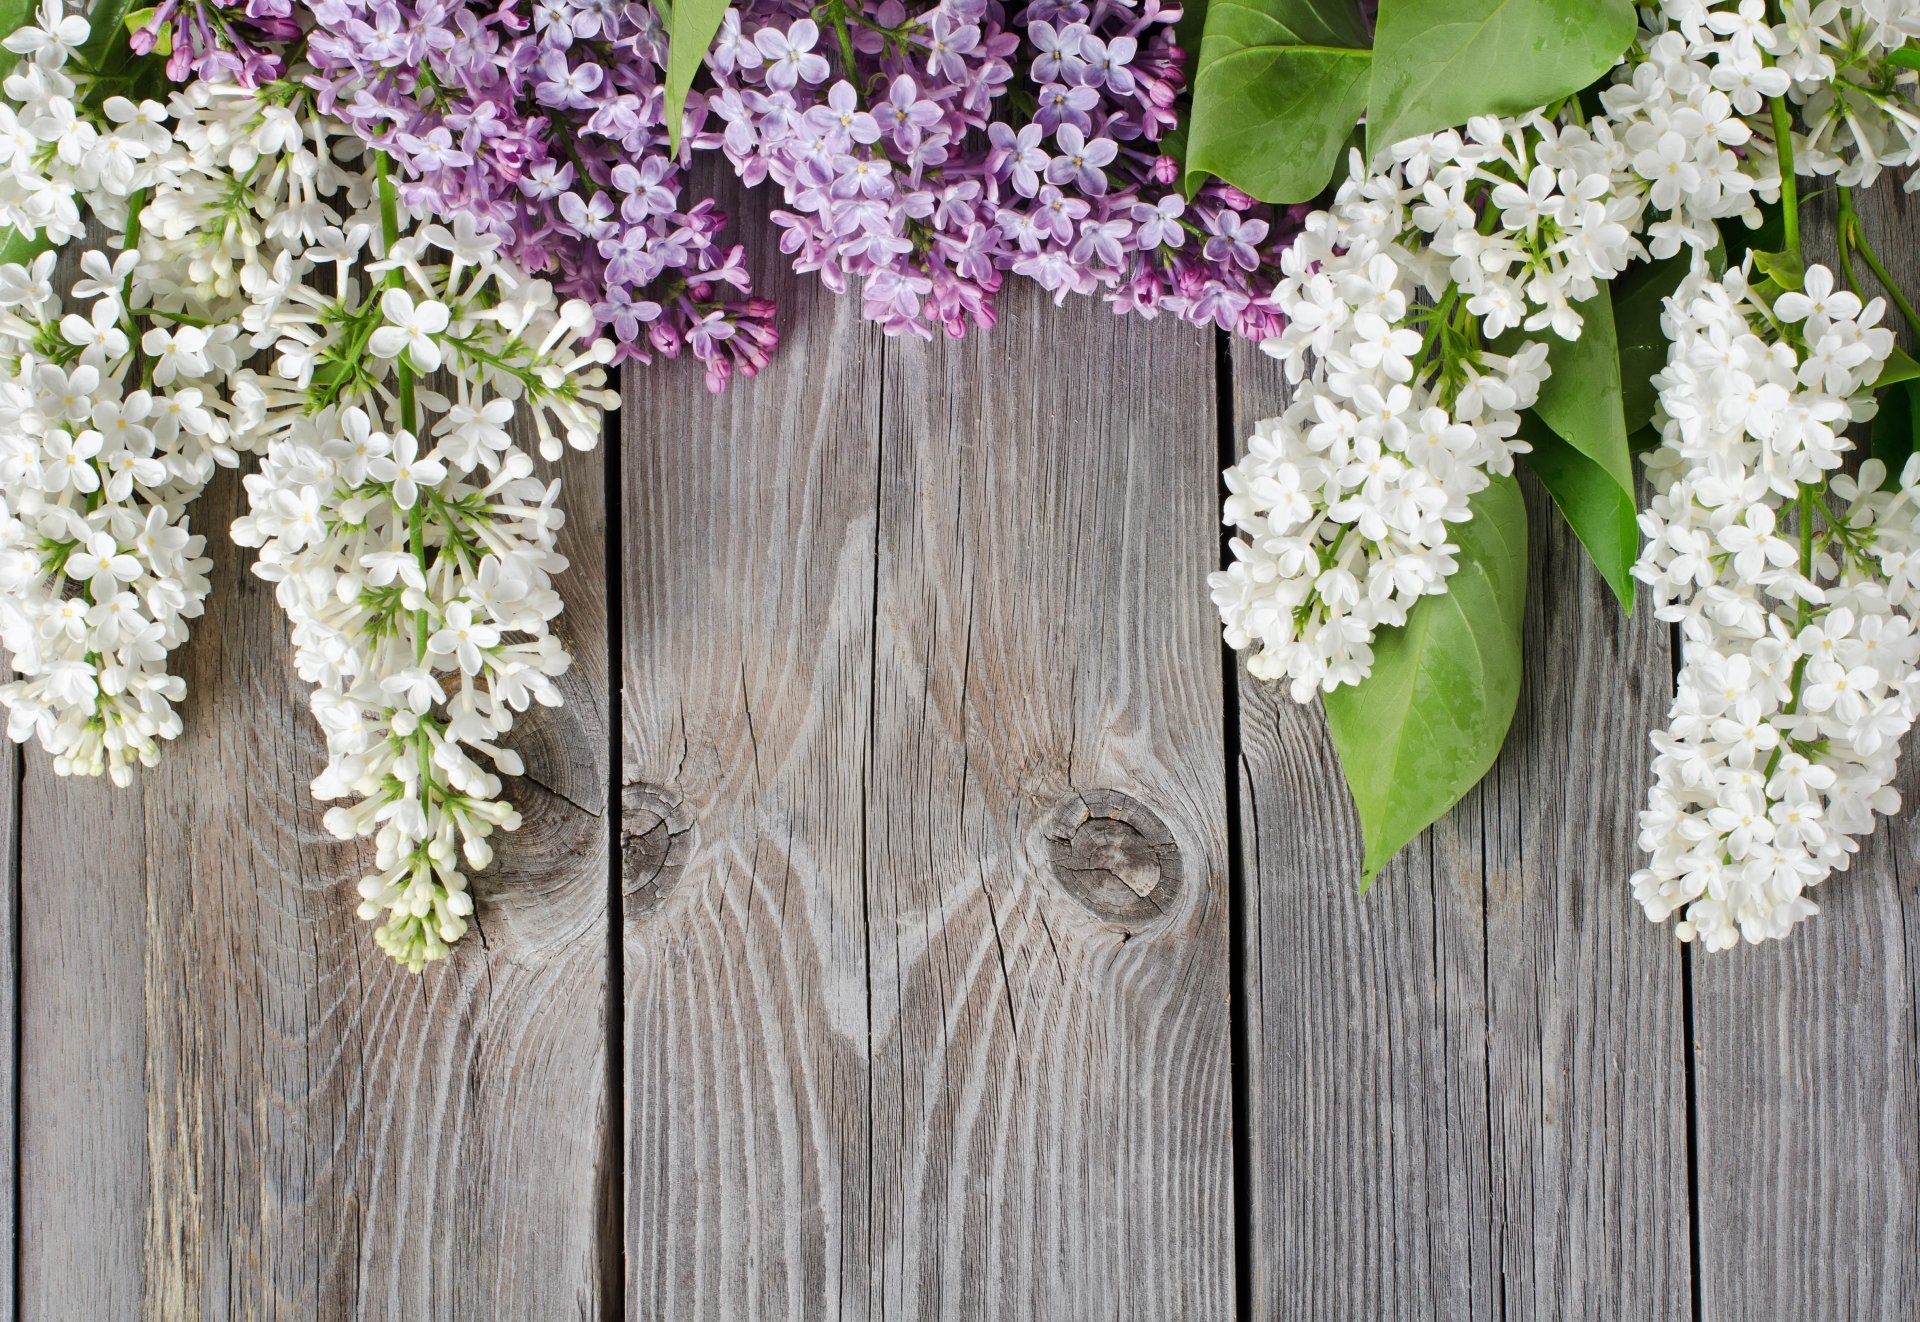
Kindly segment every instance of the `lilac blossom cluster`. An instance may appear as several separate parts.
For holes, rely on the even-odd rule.
[[[717,393],[735,373],[751,376],[763,366],[776,341],[770,301],[753,297],[741,247],[718,242],[724,219],[711,199],[684,200],[681,169],[670,160],[661,102],[666,36],[648,6],[580,0],[545,0],[537,6],[484,0],[311,0],[307,53],[319,106],[400,162],[405,202],[439,215],[469,214],[484,231],[499,236],[517,265],[548,276],[562,296],[584,299],[622,358],[673,357],[690,350]]]
[[[1183,85],[1174,6],[1162,0],[1036,0],[1011,13],[995,0],[944,0],[910,14],[901,0],[834,1],[814,11],[790,0],[765,0],[729,10],[708,61],[713,86],[688,97],[683,152],[670,155],[662,89],[667,37],[650,6],[587,0],[311,0],[307,49],[320,106],[400,161],[407,202],[440,214],[465,213],[502,238],[515,261],[586,301],[624,358],[693,352],[715,390],[762,367],[774,343],[771,303],[752,296],[741,249],[720,243],[721,216],[710,199],[683,199],[683,171],[694,150],[721,150],[749,185],[772,179],[786,204],[773,214],[796,270],[815,271],[836,292],[859,280],[865,313],[894,334],[991,325],[994,296],[1008,272],[1032,277],[1057,295],[1102,293],[1118,311],[1173,315],[1260,338],[1280,329],[1268,293],[1297,220],[1216,183],[1187,200],[1175,186],[1178,164],[1163,148]]]
[[[993,321],[993,296],[1007,271],[1030,277],[1057,296],[1102,292],[1116,310],[1175,316],[1256,337],[1277,333],[1281,321],[1265,295],[1275,284],[1277,256],[1298,225],[1231,188],[1213,183],[1189,201],[1174,187],[1178,163],[1161,148],[1183,86],[1182,53],[1173,37],[1180,10],[1159,0],[1034,0],[1012,16],[994,0],[944,0],[911,17],[900,0],[856,10],[829,7],[829,30],[785,4],[729,10],[709,61],[717,86],[703,108],[724,127],[696,138],[696,145],[716,141],[749,184],[769,177],[782,188],[788,209],[774,212],[784,249],[836,291],[860,278],[865,314],[893,333],[929,334],[936,324],[955,336]]]
[[[294,14],[292,0],[162,0],[139,16],[144,20],[132,29],[130,46],[134,54],[144,56],[160,48],[166,55],[168,76],[177,82],[190,78],[214,82],[234,82],[250,87],[280,77],[286,67],[281,48],[299,38],[300,26]]]

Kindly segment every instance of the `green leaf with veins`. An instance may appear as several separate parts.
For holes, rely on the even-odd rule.
[[[1264,201],[1281,203],[1310,200],[1326,186],[1366,101],[1371,64],[1365,28],[1349,0],[1210,0],[1194,79],[1185,164],[1185,189],[1189,194],[1210,174]]]
[[[1511,354],[1532,338],[1546,343],[1551,373],[1543,383],[1533,411],[1555,432],[1607,474],[1630,499],[1633,485],[1627,425],[1623,409],[1622,361],[1616,337],[1612,303],[1605,289],[1593,298],[1575,305],[1582,318],[1582,330],[1574,340],[1566,340],[1549,330],[1534,334],[1511,331],[1492,342],[1496,352]]]
[[[695,77],[702,66],[727,11],[727,0],[678,0],[671,8],[668,20],[669,50],[664,85],[664,112],[669,134],[670,153],[677,158],[680,152],[685,103]]]
[[[1522,414],[1521,435],[1533,446],[1522,461],[1535,473],[1627,614],[1633,611],[1636,584],[1630,572],[1640,550],[1635,499],[1630,489],[1624,491],[1613,477],[1531,413]]]
[[[1382,630],[1375,640],[1373,670],[1362,683],[1333,690],[1324,700],[1329,727],[1360,817],[1365,843],[1361,883],[1363,892],[1398,851],[1455,805],[1493,765],[1511,723],[1520,688],[1522,631],[1526,592],[1526,511],[1515,479],[1495,475],[1490,486],[1471,500],[1471,518],[1448,529],[1458,547],[1458,567],[1442,594],[1421,597],[1410,609],[1404,627]]]
[[[1478,115],[1516,115],[1576,94],[1607,72],[1635,38],[1636,15],[1630,0],[1381,0],[1374,38],[1375,57],[1367,106],[1369,155],[1404,139],[1462,124]]]

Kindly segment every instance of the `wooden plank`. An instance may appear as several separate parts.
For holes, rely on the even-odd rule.
[[[1240,674],[1240,825],[1245,871],[1243,964],[1250,1050],[1247,1250],[1256,1318],[1387,1318],[1436,1316],[1678,1316],[1686,1310],[1684,1086],[1677,959],[1632,911],[1626,892],[1634,801],[1595,811],[1574,797],[1593,784],[1645,783],[1638,750],[1665,697],[1666,641],[1647,615],[1623,626],[1604,588],[1534,490],[1526,685],[1508,748],[1488,780],[1386,871],[1365,897],[1355,891],[1361,840],[1322,714]],[[1282,373],[1251,346],[1234,347],[1237,435],[1284,403]]]
[[[1692,952],[1697,1182],[1703,1316],[1826,1319],[1920,1316],[1920,967],[1920,780],[1910,739],[1900,777],[1901,815],[1879,827],[1848,871],[1831,877],[1812,894],[1821,912],[1782,941],[1714,954]],[[1920,251],[1913,242],[1920,211],[1890,176],[1858,197],[1868,234],[1896,278],[1911,292],[1920,273]],[[1811,260],[1833,261],[1831,214],[1807,228]]]
[[[1000,325],[959,342],[889,344],[881,470],[873,766],[868,808],[875,1246],[866,1266],[880,1316],[1227,1319],[1233,1313],[1226,855],[1219,649],[1204,582],[1217,548],[1213,337],[1177,323],[1121,318],[1093,299],[1054,305],[1023,280],[1002,291]]]
[[[625,456],[626,566],[625,845],[629,1311],[636,1316],[818,1317],[1020,1315],[1222,1316],[1230,1306],[1228,1083],[1217,663],[1199,584],[1212,552],[1211,427],[1207,337],[1113,322],[1098,306],[1057,313],[1023,290],[999,330],[954,347],[883,343],[847,301],[767,269],[785,311],[786,343],[769,373],[711,401],[690,381],[630,380]],[[1053,875],[1056,853],[1080,885],[1098,892],[1102,844],[1138,854],[1115,821],[1049,823],[1077,791],[1108,813],[1114,788],[1150,805],[1171,831],[1151,838],[1180,869],[1170,916],[1129,931],[1094,919]],[[1072,384],[993,400],[973,392],[1016,371]],[[1112,390],[1107,363],[1147,363],[1162,393]]]
[[[17,1248],[16,1201],[18,1190],[18,1084],[17,1075],[19,1035],[18,869],[20,858],[19,818],[22,760],[18,746],[0,747],[0,1322],[13,1322],[17,1309],[15,1263]]]
[[[1651,778],[1647,732],[1663,720],[1671,697],[1670,631],[1643,608],[1628,619],[1541,487],[1528,479],[1530,573],[1524,689],[1506,751],[1480,794],[1479,867],[1486,909],[1489,1125],[1497,1281],[1505,1315],[1515,1317],[1677,1319],[1691,1316],[1684,991],[1671,931],[1648,922],[1626,883],[1638,863],[1636,818]]]
[[[623,422],[623,900],[627,1297],[631,1318],[816,1318],[864,1315],[865,1263],[882,1228],[870,1221],[867,1176],[870,1035],[863,833],[869,757],[880,335],[859,321],[857,301],[787,272],[765,223],[750,228],[756,287],[779,299],[785,341],[768,371],[712,398],[689,363],[629,373]],[[730,183],[720,191],[734,214],[764,212],[765,202]]]
[[[607,954],[606,639],[600,456],[568,457],[564,635],[577,657],[563,710],[531,712],[515,735],[531,774],[513,790],[528,820],[477,882],[477,925],[451,961],[416,980],[380,955],[352,907],[370,846],[332,842],[308,790],[323,754],[271,588],[249,575],[223,533],[240,497],[237,478],[224,475],[195,508],[195,526],[214,530],[215,594],[179,662],[190,686],[185,734],[131,791],[56,780],[29,761],[26,835],[23,1312],[30,1316],[438,1315],[577,1316],[596,1299]]]

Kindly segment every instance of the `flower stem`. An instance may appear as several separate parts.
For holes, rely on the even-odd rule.
[[[1783,218],[1784,249],[1799,259],[1802,255],[1797,178],[1794,169],[1790,116],[1785,97],[1772,97],[1769,101],[1781,182],[1781,199]]]
[[[1842,186],[1839,191],[1841,251],[1844,259],[1849,247],[1856,248],[1876,278],[1887,291],[1892,301],[1916,336],[1920,336],[1920,314],[1890,274],[1867,239],[1849,188]]]
[[[399,232],[397,195],[391,176],[389,159],[386,153],[378,152],[375,157],[379,210],[386,255],[390,258]],[[407,352],[403,351],[394,360],[397,392],[403,429],[411,434],[416,428],[414,374]],[[424,541],[425,503],[417,493],[408,515],[409,548],[424,575],[428,567]],[[426,653],[429,625],[428,612],[423,606],[414,612],[416,662],[423,661]],[[422,796],[425,792],[427,769],[427,753],[422,745]],[[387,273],[386,284],[397,285],[401,268],[395,267]]]

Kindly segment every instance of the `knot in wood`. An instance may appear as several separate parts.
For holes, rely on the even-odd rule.
[[[1173,910],[1184,877],[1180,852],[1166,823],[1148,806],[1117,790],[1097,789],[1067,797],[1058,805],[1043,830],[1046,853],[1054,874],[1068,892],[1098,917],[1134,933]]]
[[[661,786],[642,782],[623,787],[620,838],[624,916],[629,920],[644,918],[658,909],[682,878],[695,843],[694,819],[682,800]]]

